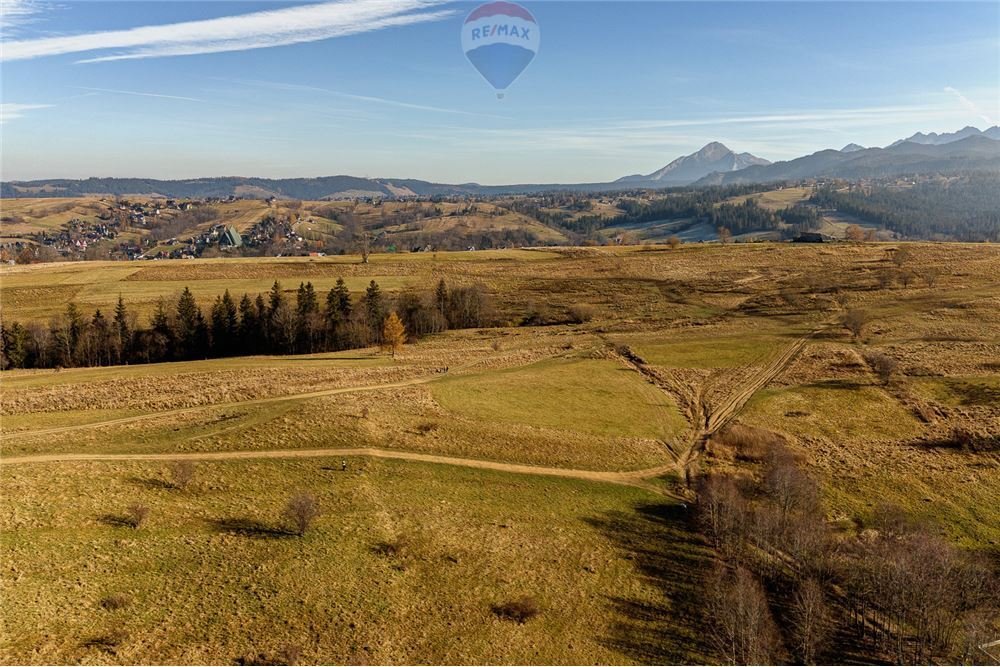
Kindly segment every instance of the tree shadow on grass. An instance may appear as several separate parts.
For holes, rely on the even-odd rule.
[[[297,535],[279,527],[275,527],[254,519],[238,517],[227,517],[218,519],[211,519],[207,522],[218,531],[248,537],[264,539],[277,539],[294,537]]]
[[[97,649],[110,655],[117,655],[118,646],[127,639],[127,635],[122,631],[112,631],[107,633],[89,638],[83,641],[81,646],[90,649]]]
[[[98,521],[106,525],[114,527],[135,528],[135,524],[132,518],[123,515],[109,514],[111,513],[98,516]]]
[[[156,490],[176,490],[176,486],[173,484],[162,479],[151,477],[146,478],[137,476],[133,476],[126,479],[129,483],[149,489]]]
[[[613,512],[586,520],[589,524],[599,529],[659,592],[657,600],[631,598],[610,593],[607,598],[619,617],[607,636],[600,639],[604,645],[644,664],[686,664],[711,662],[711,651],[702,628],[703,581],[713,565],[713,553],[690,525],[690,510],[679,504],[662,503],[638,506],[634,512]]]
[[[847,390],[852,391],[869,387],[876,386],[871,381],[864,379],[825,379],[802,385],[809,388],[829,390]]]

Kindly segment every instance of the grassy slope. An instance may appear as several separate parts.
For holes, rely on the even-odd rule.
[[[243,259],[179,260],[152,263],[82,262],[0,268],[0,300],[5,318],[45,321],[62,312],[69,301],[74,301],[88,312],[98,307],[107,313],[112,310],[120,293],[136,312],[148,318],[158,299],[163,298],[172,304],[185,286],[190,287],[203,309],[226,289],[238,297],[244,293],[254,296],[268,291],[276,279],[287,292],[294,292],[300,282],[311,281],[319,292],[328,290],[343,276],[352,292],[361,292],[373,278],[387,291],[426,284],[433,276],[455,263],[485,265],[497,260],[515,261],[552,259],[555,255],[543,252],[508,250],[461,253],[404,253],[373,256],[370,265],[360,266],[357,257]]]
[[[814,273],[846,287],[848,305],[869,309],[874,321],[860,343],[834,328],[809,345],[786,372],[750,402],[740,419],[786,432],[822,480],[830,518],[864,521],[879,502],[892,501],[936,523],[966,546],[994,550],[1000,539],[1000,460],[925,445],[958,424],[1000,427],[992,395],[1000,362],[998,251],[988,246],[915,245],[916,262],[948,269],[935,288],[876,289],[873,275],[885,267],[881,246],[798,247],[762,244],[744,247],[685,247],[673,250],[621,249],[378,256],[366,268],[341,257],[319,264],[297,260],[165,262],[141,266],[141,274],[115,274],[134,265],[92,264],[59,271],[68,288],[86,283],[87,275],[68,275],[96,268],[127,291],[149,282],[268,280],[298,281],[339,274],[365,283],[370,275],[485,283],[505,301],[596,304],[599,319],[587,326],[448,333],[408,348],[397,372],[418,373],[475,362],[468,375],[421,386],[241,408],[203,407],[196,412],[119,427],[31,439],[5,439],[4,453],[54,451],[192,451],[365,445],[498,460],[595,469],[639,468],[665,460],[651,440],[618,437],[653,423],[634,416],[661,404],[630,373],[591,359],[541,361],[573,349],[625,342],[686,383],[708,378],[712,392],[735,388],[747,364],[758,364],[800,331],[839,314],[830,308],[773,306],[753,319],[735,315],[747,300],[768,298]],[[29,645],[41,647],[35,661],[207,660],[212,641],[221,645],[220,663],[291,640],[305,646],[304,661],[685,662],[711,659],[700,655],[690,581],[705,564],[676,515],[641,491],[404,463],[374,462],[353,487],[317,460],[204,464],[198,493],[189,496],[161,489],[162,466],[78,464],[0,468],[8,493],[0,503],[5,562],[0,572],[4,598],[38,616],[1,615],[8,640],[0,659],[25,662]],[[205,396],[215,403],[258,392],[334,386],[392,370],[351,361],[237,360],[159,367],[4,374],[3,409],[33,401],[46,412],[16,412],[15,427],[53,426],[120,410],[157,411]],[[256,539],[220,532],[212,517],[272,520],[287,490],[299,486],[317,489],[334,512],[322,520],[312,550],[285,539]],[[522,581],[545,592],[546,616],[523,627],[493,621],[487,606],[521,591]],[[422,524],[431,535],[426,555],[400,570],[370,552],[372,544]],[[156,508],[148,534],[103,525],[95,517],[121,509],[136,496]],[[899,386],[881,388],[867,370],[860,354],[870,347],[904,360]],[[80,645],[113,627],[122,618],[132,633],[117,657]],[[122,589],[141,598],[136,614],[99,611],[91,601]],[[6,310],[7,276],[29,281],[21,288],[46,289],[50,267],[1,272]],[[909,395],[951,410],[932,424],[917,421]],[[582,552],[630,559],[627,570],[606,571],[576,558]],[[615,410],[594,410],[624,393],[640,396]],[[200,602],[199,581],[226,605]],[[272,555],[287,565],[274,569],[259,565]],[[471,592],[465,588],[479,570],[486,574]],[[669,405],[653,417],[671,421]]]
[[[682,433],[685,427],[684,419],[668,396],[645,382],[638,374],[611,361],[591,359],[549,360],[530,367],[445,380],[434,385],[434,397],[447,409],[477,419],[521,424],[609,436],[613,435],[670,440]]]
[[[705,553],[668,509],[647,492],[624,487],[534,478],[430,465],[351,459],[349,473],[340,473],[340,461],[202,463],[192,489],[182,492],[165,488],[163,466],[86,464],[2,469],[8,499],[2,521],[0,661],[12,663],[128,662],[227,663],[292,644],[301,647],[304,663],[625,663],[649,659],[700,661],[698,642],[672,622],[671,605],[678,608],[685,584],[706,566]],[[273,534],[280,508],[291,489],[312,489],[325,510],[314,531],[301,539]],[[527,594],[536,595],[543,612],[524,626],[495,618],[490,607]],[[113,524],[129,503],[139,501],[153,509],[147,526],[137,531]],[[647,578],[643,570],[670,551],[678,579]],[[103,610],[98,601],[110,594],[128,594],[133,604],[120,612]],[[380,555],[380,545],[403,538],[410,541],[404,556]],[[631,617],[629,608],[660,608],[665,615],[655,621]],[[120,634],[117,646],[100,646],[98,640]]]

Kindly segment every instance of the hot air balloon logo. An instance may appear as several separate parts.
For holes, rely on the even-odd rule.
[[[462,29],[462,47],[470,62],[497,91],[497,97],[502,98],[505,90],[523,71],[536,55],[540,37],[539,27],[532,14],[520,5],[509,2],[500,1],[483,4],[468,14]]]

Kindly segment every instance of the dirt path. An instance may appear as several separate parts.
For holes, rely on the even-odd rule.
[[[498,462],[494,461],[373,448],[330,448],[321,449],[203,452],[131,454],[80,454],[74,453],[33,455],[0,459],[0,466],[23,464],[65,462],[174,461],[182,460],[199,461],[333,457],[359,456],[433,463],[522,474],[569,478],[634,486],[663,493],[663,489],[647,480],[677,469],[674,463],[636,471],[614,472],[570,469]]]
[[[230,460],[362,456],[442,464],[523,474],[568,478],[633,486],[664,494],[668,493],[650,480],[671,472],[685,473],[688,467],[696,460],[708,437],[735,415],[755,393],[765,386],[786,367],[814,333],[798,339],[773,360],[757,372],[713,412],[703,408],[704,426],[698,430],[689,448],[678,459],[662,465],[641,470],[618,472],[568,469],[373,448],[287,449],[279,450],[132,454],[45,454],[0,458],[0,465],[82,461],[125,461]],[[442,377],[444,372],[433,375],[390,384],[332,389],[300,394],[174,410],[82,425],[27,432],[15,435],[36,435],[118,424],[212,408],[222,408],[294,400],[423,384]],[[629,363],[633,368],[640,364]]]
[[[678,464],[686,480],[691,479],[691,470],[707,443],[708,439],[736,415],[754,394],[766,386],[789,365],[811,337],[820,330],[814,330],[796,340],[765,366],[753,374],[748,381],[740,385],[735,392],[726,397],[720,406],[713,410],[703,403],[700,413],[704,415],[704,424],[693,440],[691,445],[679,459]]]
[[[709,438],[735,416],[754,394],[771,382],[793,360],[809,339],[820,330],[816,330],[797,339],[766,365],[752,374],[746,382],[742,383],[713,411],[704,400],[704,387],[700,386],[693,392],[686,392],[666,381],[629,349],[623,353],[615,349],[612,353],[620,362],[636,371],[649,382],[679,402],[686,411],[694,429],[689,446],[678,455],[671,453],[675,461],[671,464],[663,467],[662,474],[671,469],[687,478],[691,466],[697,459]],[[606,345],[611,347],[611,343],[605,340]]]
[[[754,394],[772,381],[792,360],[804,346],[808,339],[816,333],[812,332],[799,338],[772,361],[752,375],[749,381],[745,382],[733,393],[728,396],[719,407],[711,411],[706,411],[707,415],[704,426],[705,434],[710,435],[717,431],[739,411]]]

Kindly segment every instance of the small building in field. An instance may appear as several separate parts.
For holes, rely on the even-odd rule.
[[[233,226],[229,226],[224,230],[220,236],[219,243],[220,247],[225,248],[239,248],[242,244],[242,239],[238,231]]]
[[[816,232],[801,232],[798,236],[793,239],[793,242],[800,243],[821,243],[825,242],[824,236],[820,233]]]

